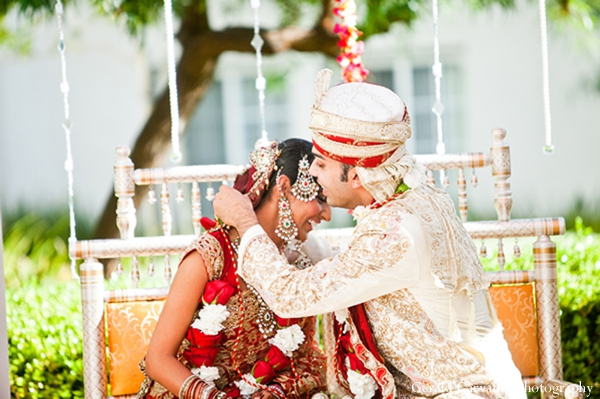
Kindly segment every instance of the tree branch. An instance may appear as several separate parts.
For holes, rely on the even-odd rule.
[[[189,6],[184,17],[178,37],[184,50],[177,66],[177,77],[180,120],[185,124],[212,83],[214,73],[219,56],[225,51],[233,51],[250,53],[255,51],[250,44],[254,34],[253,28],[231,28],[220,31],[213,31],[209,29],[205,9]],[[292,50],[307,52],[317,52],[334,57],[338,54],[337,37],[328,29],[331,25],[330,9],[322,12],[320,18],[312,29],[289,27],[278,30],[268,30],[260,32],[265,41],[262,52],[266,55]],[[155,104],[152,112],[138,137],[131,153],[131,158],[136,168],[148,168],[162,165],[170,147],[170,114],[168,88],[165,88]],[[98,223],[94,238],[113,238],[119,236],[115,221],[116,199],[112,194]],[[136,187],[134,204],[137,209],[147,193],[147,187]],[[324,7],[330,7],[330,0],[323,0]]]

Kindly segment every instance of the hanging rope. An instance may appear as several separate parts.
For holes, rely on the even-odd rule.
[[[545,136],[545,144],[543,148],[543,152],[548,155],[552,154],[554,151],[554,145],[552,144],[550,100],[549,85],[549,72],[548,49],[547,21],[546,14],[545,0],[539,0],[540,33],[541,39],[542,65],[543,104],[544,108]]]
[[[70,226],[69,247],[72,247],[77,242],[76,233],[76,227],[74,207],[73,172],[73,164],[71,140],[71,127],[69,101],[68,95],[70,90],[67,78],[65,51],[64,33],[62,23],[62,18],[64,10],[61,0],[57,0],[55,7],[57,18],[59,37],[59,42],[57,48],[60,54],[61,66],[61,78],[60,89],[63,95],[64,116],[65,120],[62,126],[65,132],[66,144],[66,160],[64,166],[67,173],[68,185],[68,194],[69,222]],[[71,257],[71,273],[74,279],[80,280],[76,270],[76,260]]]
[[[442,116],[444,111],[444,107],[441,101],[441,89],[442,65],[440,62],[439,37],[438,30],[438,0],[433,0],[432,8],[433,12],[434,48],[434,63],[432,67],[432,72],[434,77],[435,89],[435,101],[432,107],[432,112],[436,115],[437,125],[437,139],[436,152],[439,156],[445,154],[445,145],[443,139]]]
[[[364,52],[364,42],[357,40],[363,33],[356,28],[357,19],[356,12],[356,5],[354,0],[336,0],[337,6],[333,8],[333,14],[341,18],[341,22],[334,25],[334,31],[340,38],[338,45],[340,48],[340,54],[337,58],[337,61],[340,65],[342,69],[341,74],[344,82],[364,82],[369,72],[362,64],[361,54]]]
[[[263,75],[262,66],[262,54],[261,52],[264,41],[260,35],[259,10],[261,5],[260,0],[249,0],[254,13],[254,35],[251,44],[256,51],[256,57],[257,77],[255,82],[255,86],[258,92],[261,133],[261,137],[255,146],[266,146],[269,142],[266,128],[265,113],[265,98],[266,80]]]
[[[174,162],[180,162],[182,158],[179,139],[180,124],[176,75],[174,48],[174,34],[173,25],[172,0],[164,0],[164,11],[167,51],[168,71],[168,80],[171,122],[171,135],[172,151],[170,159]]]

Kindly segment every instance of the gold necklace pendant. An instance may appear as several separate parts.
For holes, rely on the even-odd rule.
[[[259,306],[257,320],[256,320],[259,330],[265,339],[275,330],[277,324],[275,316],[273,312],[264,301],[256,289],[250,285],[246,285],[255,297]]]

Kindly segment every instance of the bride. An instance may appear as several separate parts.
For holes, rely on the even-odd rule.
[[[185,253],[174,279],[145,357],[140,366],[146,376],[137,398],[217,399],[243,397],[262,398],[300,398],[325,389],[325,359],[314,339],[316,324],[315,317],[284,319],[274,315],[254,289],[236,275],[238,237],[236,230],[204,218],[202,222],[206,232],[200,235]],[[289,139],[253,151],[250,155],[251,168],[237,177],[234,187],[250,197],[260,224],[274,243],[294,255],[299,268],[306,267],[310,261],[299,249],[315,225],[330,218],[331,211],[319,187],[308,172],[313,157],[310,142],[299,139]]]

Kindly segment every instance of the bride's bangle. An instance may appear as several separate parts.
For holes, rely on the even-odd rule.
[[[178,398],[183,399],[190,384],[193,379],[198,378],[198,377],[193,374],[191,375],[185,379],[181,386],[179,390]]]

